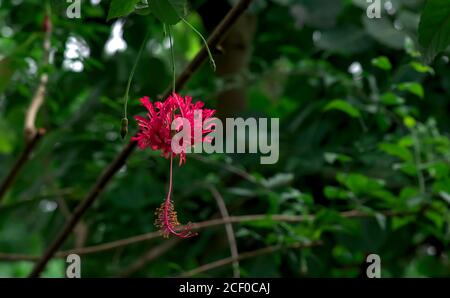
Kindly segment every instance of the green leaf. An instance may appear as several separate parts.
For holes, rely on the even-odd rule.
[[[379,143],[379,148],[386,153],[392,156],[397,157],[404,161],[408,161],[412,162],[413,160],[413,155],[409,149],[396,144],[386,143],[381,143],[380,145]]]
[[[276,175],[270,178],[262,180],[262,184],[266,187],[270,189],[270,188],[274,188],[285,185],[290,184],[294,179],[294,175],[291,173],[277,173]]]
[[[424,96],[424,91],[423,87],[419,83],[411,82],[405,82],[407,83],[402,83],[397,86],[397,88],[401,91],[406,91],[413,94],[419,96],[417,97],[423,98]]]
[[[149,15],[151,12],[151,10],[149,6],[147,5],[137,5],[134,12],[139,15]]]
[[[425,5],[419,25],[419,41],[423,49],[425,61],[430,62],[434,59],[439,52],[445,50],[450,43],[450,4],[448,0],[428,0]]]
[[[381,189],[384,187],[385,183],[383,180],[375,179],[356,173],[345,174],[343,173],[338,173],[336,177],[337,181],[345,186],[354,193],[357,194],[370,193]]]
[[[413,162],[403,162],[405,163],[395,164],[393,165],[393,169],[397,171],[398,170],[412,177],[415,177],[417,174],[417,168],[415,163]]]
[[[392,218],[392,230],[397,230],[409,224],[414,221],[414,217],[410,216],[406,216],[404,217],[396,217]]]
[[[410,129],[415,127],[417,122],[416,121],[413,117],[409,116],[405,116],[407,117],[404,117],[403,122],[406,127],[410,128]]]
[[[350,116],[355,118],[359,118],[362,116],[361,115],[360,111],[347,102],[343,100],[339,99],[334,100],[325,106],[324,111],[335,110],[339,110],[346,113]]]
[[[439,192],[439,196],[443,199],[449,204],[450,204],[450,194],[446,192]]]
[[[382,103],[389,106],[394,105],[400,105],[405,103],[405,99],[391,92],[387,92],[382,95],[381,98],[380,97]]]
[[[410,134],[399,139],[397,142],[398,145],[404,147],[413,147],[414,145],[414,140],[411,136]]]
[[[432,221],[436,227],[441,228],[442,228],[445,222],[445,219],[443,215],[433,210],[429,210],[425,213],[425,217]]]
[[[434,69],[427,65],[425,65],[419,62],[414,61],[410,63],[410,66],[416,71],[420,73],[429,73],[433,75],[435,74]]]
[[[383,189],[378,189],[370,192],[371,195],[376,198],[384,200],[386,202],[391,204],[396,202],[397,199],[395,195],[393,195],[390,191]]]
[[[429,172],[431,177],[438,179],[444,179],[449,176],[450,172],[450,169],[446,163],[441,161],[442,162],[437,162],[429,166],[428,169]],[[449,189],[450,191],[450,186]]]
[[[328,209],[323,209],[319,211],[318,211],[314,220],[319,226],[333,224],[340,223],[342,220],[342,215],[338,212],[336,210]]]
[[[381,69],[388,71],[392,69],[392,65],[387,57],[383,56],[382,56],[372,59],[371,64]]]
[[[406,201],[420,195],[420,191],[418,188],[409,186],[404,188],[400,191],[400,192],[399,196],[402,201]]]
[[[325,152],[324,154],[324,158],[326,162],[330,164],[334,164],[337,161],[344,163],[352,161],[352,159],[350,156],[343,154],[336,153],[330,152]]]
[[[442,192],[450,193],[450,178],[446,177],[444,179],[434,182],[432,188],[434,193],[438,194]]]
[[[348,191],[341,188],[336,187],[332,186],[326,186],[324,189],[324,194],[326,198],[333,199],[347,199],[352,196],[351,195]]]
[[[126,16],[134,11],[135,7],[135,5],[141,0],[112,0],[108,14],[107,20],[112,20],[110,19]]]
[[[187,14],[187,0],[149,0],[149,6],[153,14],[162,22],[168,25],[174,25],[180,21],[182,16],[184,18]]]
[[[409,37],[406,37],[405,40],[404,44],[404,48],[407,54],[414,58],[417,58],[421,56],[421,53],[416,49],[416,45],[414,41]]]

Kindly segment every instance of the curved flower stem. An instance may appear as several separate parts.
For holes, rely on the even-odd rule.
[[[171,200],[171,196],[173,185],[173,156],[171,153],[170,158],[170,163],[169,180],[169,186],[168,193],[166,198],[166,202]]]
[[[216,71],[216,65],[208,44],[208,43],[201,33],[192,25],[185,19],[181,17],[180,17],[183,22],[192,30],[201,38],[204,44],[208,54],[211,65],[213,69],[213,71]]]
[[[137,56],[131,71],[130,75],[128,79],[126,90],[124,97],[124,118],[127,118],[127,106],[129,97],[129,93],[131,86],[132,80],[134,76],[137,66],[148,38],[148,32],[147,32],[143,40]]]
[[[148,38],[149,33],[147,32],[146,34],[139,50],[130,74],[128,80],[123,100],[124,102],[124,112],[121,125],[121,134],[122,138],[125,138],[128,132],[128,126],[127,109],[128,105],[129,93],[131,86],[132,80],[134,76],[137,66]]]
[[[171,153],[170,160],[169,187],[167,196],[161,207],[157,210],[157,214],[156,225],[161,228],[161,230],[164,236],[167,237],[171,234],[181,238],[189,238],[198,234],[191,232],[189,224],[184,226],[183,230],[179,232],[175,230],[180,224],[178,221],[176,212],[172,201],[173,177],[173,156]]]
[[[167,195],[165,200],[163,213],[164,211],[164,225],[167,230],[171,233],[177,235],[177,232],[173,230],[171,219],[171,203],[172,205],[171,198],[173,179],[173,156],[171,153],[170,158],[170,163],[169,182],[169,186]]]

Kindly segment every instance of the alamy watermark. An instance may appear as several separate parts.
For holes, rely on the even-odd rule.
[[[66,16],[71,19],[77,18],[77,19],[81,18],[81,0],[67,0],[65,1],[69,4],[66,10]]]
[[[69,278],[81,278],[81,260],[79,255],[75,254],[71,254],[67,256],[66,261],[68,264],[66,271],[66,277]]]
[[[371,4],[369,5],[368,6],[366,12],[367,16],[371,19],[376,18],[381,18],[381,0],[367,0],[367,3]]]
[[[379,255],[377,254],[369,254],[366,259],[366,263],[368,263],[368,265],[366,270],[366,274],[368,278],[380,278],[381,276],[381,259]]]
[[[218,118],[210,118],[202,123],[202,110],[195,110],[193,128],[189,119],[181,117],[175,118],[171,124],[171,129],[177,131],[172,138],[171,145],[171,149],[176,154],[183,153],[242,153],[261,154],[260,161],[261,164],[273,164],[277,162],[279,158],[279,118],[270,118],[270,128],[268,118],[249,118],[245,119],[241,118],[225,118],[225,124]],[[203,130],[213,130],[208,134],[203,137]],[[203,142],[204,139],[209,139],[209,142]],[[190,145],[195,144],[195,146]]]

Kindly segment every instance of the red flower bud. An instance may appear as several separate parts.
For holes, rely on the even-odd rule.
[[[46,33],[51,32],[52,28],[52,25],[51,20],[49,15],[45,15],[44,20],[42,26],[42,30]]]

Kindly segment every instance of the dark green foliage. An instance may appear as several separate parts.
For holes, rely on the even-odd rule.
[[[425,60],[430,61],[440,52],[446,49],[450,44],[450,6],[448,1],[444,0],[428,0],[423,11],[419,28],[419,40],[424,49]]]
[[[218,206],[207,185],[214,185],[223,197],[231,216],[262,214],[262,219],[234,224],[239,253],[270,246],[321,241],[321,246],[304,249],[286,249],[240,262],[242,277],[356,277],[365,274],[361,268],[368,253],[380,254],[383,277],[449,277],[450,203],[450,89],[448,0],[391,1],[396,12],[390,14],[383,8],[381,19],[367,19],[364,1],[260,0],[250,10],[258,19],[248,71],[235,77],[218,77],[205,63],[180,93],[206,102],[207,107],[217,108],[216,95],[236,85],[246,88],[247,104],[246,117],[280,117],[280,159],[275,165],[261,165],[257,154],[188,155],[186,166],[174,168],[174,199],[180,222],[199,222],[220,217]],[[190,1],[191,13],[186,17],[186,1],[164,0],[135,1],[113,0],[94,5],[82,0],[81,19],[66,19],[64,1],[50,1],[52,8],[54,61],[49,69],[50,79],[45,103],[37,117],[37,127],[45,127],[48,131],[0,205],[0,253],[40,255],[57,234],[67,218],[104,170],[137,131],[134,115],[143,114],[138,98],[147,94],[154,101],[171,83],[171,67],[168,40],[161,23],[173,24],[176,66],[178,74],[202,46],[201,39],[179,20],[180,14],[208,37],[199,12],[200,1]],[[17,6],[5,0],[0,7],[0,181],[6,176],[24,147],[23,134],[24,115],[38,84],[43,53],[41,26],[45,11],[42,0],[26,0]],[[134,153],[83,218],[81,232],[75,231],[61,249],[71,249],[86,236],[85,246],[92,246],[155,231],[154,212],[164,198],[168,185],[169,161],[156,152],[138,150]],[[224,225],[201,229],[198,236],[182,241],[131,275],[142,277],[164,277],[177,275],[207,263],[230,256]],[[159,238],[115,249],[82,256],[82,277],[118,276],[153,248],[167,240]],[[123,95],[129,75],[146,32],[149,38],[131,85],[128,106],[128,135],[122,140]],[[127,45],[127,50],[106,56],[104,49],[111,35],[112,18],[124,17],[123,37]],[[0,258],[0,276],[27,276],[32,266],[31,261],[7,262]],[[90,48],[88,56],[65,55],[70,36]],[[55,259],[48,264],[44,276],[61,277],[65,271],[65,260]],[[231,265],[202,273],[206,277],[232,277]],[[275,215],[307,217],[299,223],[277,221]],[[69,62],[82,63],[84,69],[78,73],[65,67]],[[347,211],[364,212],[364,217],[349,217]]]

